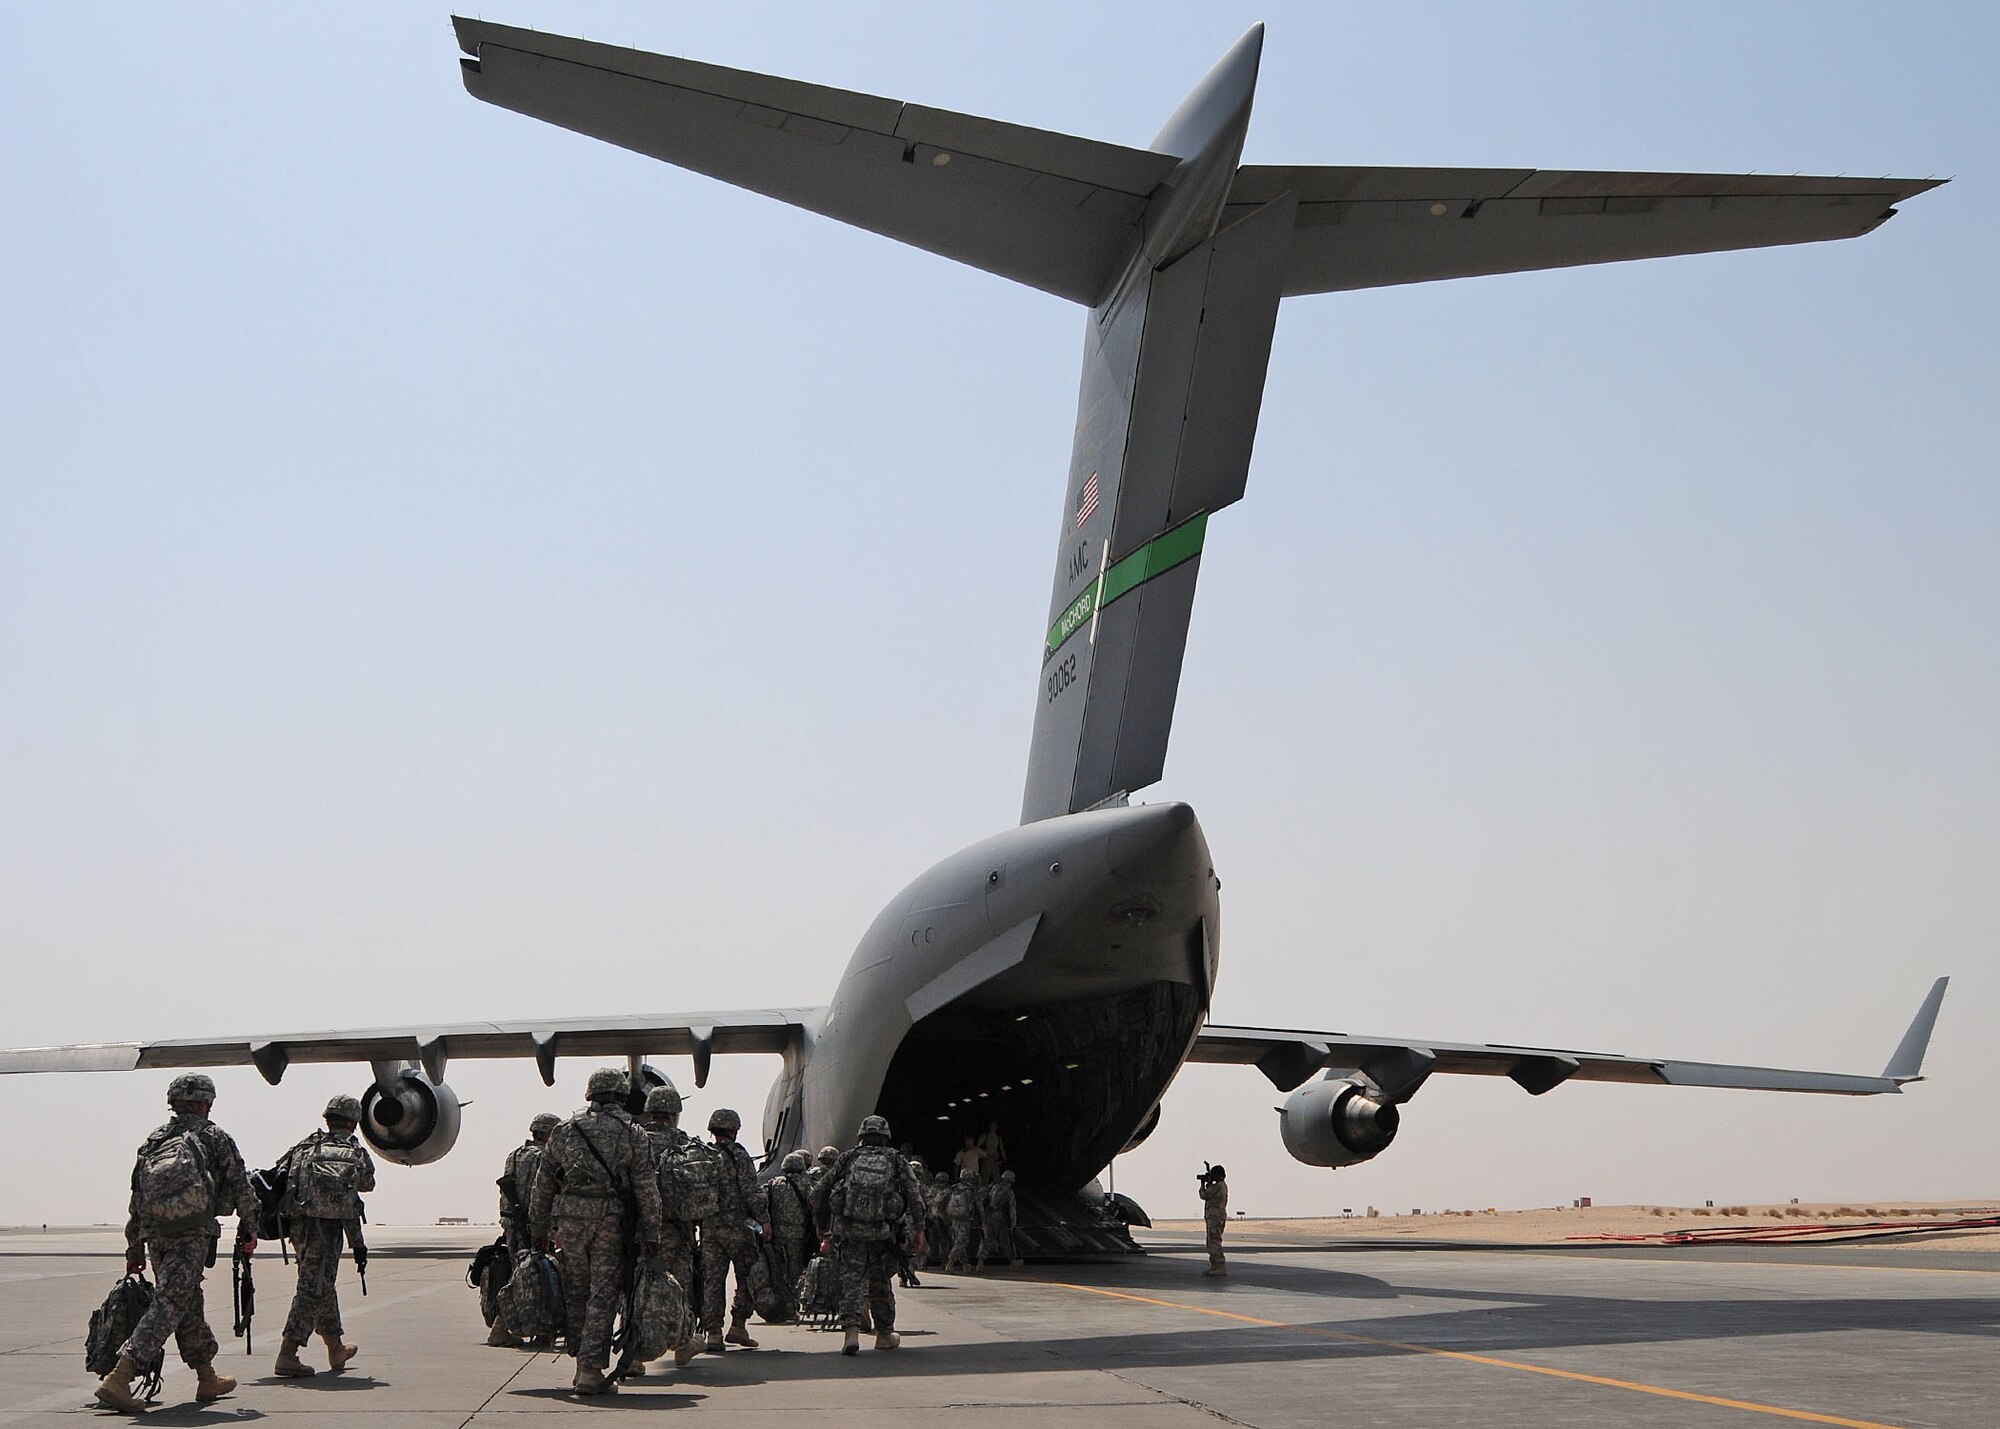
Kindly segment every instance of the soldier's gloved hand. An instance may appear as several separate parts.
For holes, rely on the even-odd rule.
[[[126,1262],[126,1274],[131,1275],[137,1275],[146,1268],[146,1257],[144,1251],[140,1250],[135,1253],[129,1253]]]
[[[762,1234],[764,1239],[768,1241],[774,1239],[774,1234],[773,1223],[768,1219],[762,1222]]]
[[[238,1235],[235,1248],[239,1252],[247,1255],[254,1253],[259,1243],[258,1237]]]

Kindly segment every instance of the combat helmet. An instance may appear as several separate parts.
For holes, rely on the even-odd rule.
[[[787,1173],[801,1173],[806,1171],[811,1163],[804,1150],[794,1150],[786,1155],[781,1164],[781,1170]]]
[[[329,1121],[337,1119],[358,1125],[361,1121],[362,1109],[360,1101],[351,1095],[337,1094],[328,1100],[322,1116]]]
[[[742,1124],[740,1115],[733,1109],[719,1108],[711,1113],[707,1125],[710,1132],[722,1131],[733,1135],[739,1132]]]
[[[652,1087],[647,1094],[643,1111],[648,1115],[678,1115],[683,1109],[683,1100],[677,1089],[670,1084]]]
[[[167,1091],[167,1101],[171,1104],[178,1102],[212,1102],[215,1098],[215,1084],[208,1075],[201,1073],[182,1073],[172,1080]]]
[[[624,1069],[615,1067],[602,1067],[592,1072],[587,1082],[586,1097],[591,1102],[622,1099],[629,1094],[629,1078]]]
[[[551,1134],[561,1123],[561,1118],[552,1113],[545,1112],[536,1115],[529,1124],[529,1135],[540,1138]]]
[[[870,1114],[861,1120],[858,1135],[864,1138],[871,1135],[881,1136],[885,1141],[891,1136],[890,1125],[886,1118],[878,1114]]]
[[[837,1148],[829,1145],[821,1147],[816,1159],[819,1164],[829,1167],[837,1163],[840,1154]]]

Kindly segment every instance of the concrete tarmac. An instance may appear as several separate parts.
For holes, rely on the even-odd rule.
[[[345,1373],[289,1382],[269,1375],[294,1277],[270,1247],[259,1252],[256,1356],[231,1339],[227,1261],[208,1276],[209,1318],[224,1346],[217,1365],[244,1382],[235,1395],[207,1407],[192,1402],[192,1376],[173,1359],[149,1425],[220,1425],[270,1417],[286,1429],[519,1425],[558,1415],[639,1426],[671,1410],[722,1423],[1030,1425],[1263,1426],[1713,1426],[1791,1423],[1969,1429],[2000,1423],[2000,1255],[1915,1249],[1838,1255],[1808,1247],[1633,1252],[1633,1247],[1541,1250],[1413,1246],[1319,1249],[1248,1243],[1234,1249],[1228,1279],[1203,1279],[1197,1246],[1167,1239],[1145,1259],[968,1276],[926,1275],[923,1289],[898,1292],[902,1350],[841,1358],[836,1333],[758,1326],[763,1349],[700,1357],[683,1372],[667,1366],[611,1399],[579,1402],[568,1396],[569,1360],[489,1347],[463,1268],[489,1230],[399,1232],[377,1227],[366,1299],[342,1266],[343,1314],[361,1354]],[[116,1233],[0,1234],[0,1427],[116,1420],[93,1406],[81,1348],[87,1317],[122,1270]]]

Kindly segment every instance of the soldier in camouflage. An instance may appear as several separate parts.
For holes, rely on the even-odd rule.
[[[950,1244],[949,1226],[944,1207],[950,1192],[950,1174],[941,1170],[936,1172],[931,1182],[923,1188],[927,1252],[929,1258],[941,1266],[949,1256]]]
[[[1221,1242],[1227,1222],[1228,1192],[1225,1168],[1219,1164],[1206,1169],[1198,1178],[1199,1195],[1204,1203],[1204,1218],[1209,1266],[1202,1274],[1212,1277],[1222,1277],[1228,1274]]]
[[[614,1393],[617,1383],[607,1378],[612,1327],[622,1296],[629,1237],[635,1232],[644,1256],[659,1255],[663,1232],[661,1200],[649,1140],[622,1104],[629,1094],[629,1080],[624,1070],[610,1066],[593,1072],[586,1087],[589,1105],[558,1126],[551,1136],[535,1181],[530,1204],[530,1230],[535,1249],[546,1252],[553,1234],[560,1237],[564,1261],[567,1339],[578,1361],[572,1385],[579,1395]],[[637,1225],[627,1231],[627,1206],[636,1207]]]
[[[896,1308],[891,1276],[896,1267],[898,1242],[914,1243],[923,1194],[905,1159],[891,1147],[888,1120],[872,1114],[861,1122],[857,1146],[842,1155],[822,1185],[822,1207],[828,1212],[840,1276],[844,1355],[857,1355],[862,1327],[872,1324],[878,1350],[898,1349],[901,1337],[894,1331]],[[849,1178],[859,1183],[866,1174],[887,1182],[881,1208],[893,1219],[877,1219],[860,1213],[859,1197],[850,1194]],[[866,1157],[871,1163],[864,1169],[859,1165]]]
[[[820,1188],[825,1178],[839,1159],[837,1147],[825,1146],[820,1149],[807,1173],[806,1184],[810,1203],[816,1207],[821,1204]],[[819,1227],[823,1233],[826,1228],[823,1224]]]
[[[916,1268],[926,1253],[927,1244],[928,1220],[926,1206],[920,1204],[912,1207],[910,1212],[914,1226],[926,1234],[911,1237],[905,1242],[898,1242],[898,1284],[904,1288],[922,1288]],[[927,1199],[927,1189],[930,1179],[927,1168],[921,1156],[912,1154],[905,1150],[905,1157],[920,1192],[920,1202]]]
[[[1014,1266],[1023,1264],[1017,1253],[1015,1237],[1018,1224],[1018,1207],[1015,1189],[1015,1172],[1003,1171],[999,1178],[980,1192],[981,1241],[975,1269],[982,1269],[989,1258],[995,1262],[1005,1261]]]
[[[657,1178],[659,1166],[668,1153],[694,1139],[678,1125],[684,1102],[671,1082],[648,1091],[641,1126],[648,1136]],[[661,1253],[669,1269],[689,1299],[691,1312],[698,1308],[691,1305],[695,1290],[695,1258],[698,1253],[696,1222],[675,1219],[669,1215],[662,1220]],[[700,1350],[693,1336],[693,1313],[680,1343],[675,1346],[673,1357],[677,1367],[685,1367]],[[634,1364],[627,1369],[628,1375],[645,1373],[643,1364]]]
[[[765,1185],[775,1244],[783,1265],[785,1284],[779,1288],[783,1299],[795,1301],[798,1282],[820,1241],[806,1177],[811,1164],[803,1150],[795,1150],[784,1158],[778,1175]]]
[[[299,1359],[298,1350],[316,1332],[327,1349],[330,1371],[341,1371],[359,1350],[357,1345],[344,1342],[335,1278],[350,1224],[362,1215],[358,1196],[375,1188],[373,1160],[354,1135],[362,1113],[359,1100],[345,1094],[331,1097],[324,1110],[325,1131],[316,1132],[296,1144],[279,1163],[286,1173],[287,1224],[297,1258],[297,1289],[281,1335],[281,1348],[273,1372],[283,1377],[309,1377],[316,1371]],[[338,1194],[321,1200],[312,1189],[322,1167],[337,1168],[345,1188]]]
[[[971,1264],[978,1224],[979,1172],[970,1166],[960,1170],[958,1182],[949,1189],[943,1207],[949,1227],[951,1248],[944,1267],[947,1272],[964,1272]]]
[[[201,1073],[175,1076],[166,1096],[173,1116],[142,1143],[134,1169],[126,1235],[126,1268],[129,1275],[144,1271],[150,1254],[157,1284],[153,1301],[120,1350],[118,1363],[96,1388],[96,1400],[107,1407],[134,1413],[144,1408],[131,1389],[133,1376],[162,1353],[168,1335],[174,1336],[181,1359],[197,1372],[196,1400],[207,1404],[233,1391],[238,1381],[213,1370],[218,1343],[205,1319],[201,1280],[221,1234],[216,1209],[233,1209],[237,1217],[237,1245],[254,1251],[257,1231],[257,1202],[234,1139],[208,1119],[215,1094],[214,1081]],[[179,1136],[193,1140],[210,1187],[206,1224],[163,1226],[150,1216],[141,1191],[142,1172],[148,1157]]]
[[[529,1209],[534,1177],[545,1151],[547,1140],[562,1119],[551,1113],[541,1113],[531,1119],[526,1142],[509,1152],[496,1183],[498,1188],[500,1220],[510,1258],[530,1249]],[[502,1317],[495,1316],[489,1331],[487,1345],[505,1347],[515,1343]]]
[[[702,1323],[708,1352],[723,1353],[726,1342],[753,1349],[759,1344],[749,1333],[747,1320],[753,1308],[748,1284],[760,1259],[756,1237],[758,1226],[767,1239],[773,1233],[767,1199],[749,1153],[736,1139],[742,1123],[738,1112],[722,1107],[711,1114],[708,1123],[715,1151],[722,1161],[717,1213],[701,1222],[701,1244],[703,1287]],[[730,1267],[737,1273],[728,1334],[722,1332],[722,1315]]]

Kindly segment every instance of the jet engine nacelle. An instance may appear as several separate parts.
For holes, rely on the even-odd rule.
[[[455,1093],[444,1083],[434,1083],[421,1071],[411,1067],[402,1071],[388,1092],[378,1083],[370,1086],[362,1098],[361,1132],[372,1148],[389,1161],[405,1165],[424,1165],[440,1159],[453,1147],[460,1131],[460,1103]]]
[[[1375,1157],[1393,1141],[1401,1118],[1396,1105],[1378,1100],[1371,1089],[1353,1080],[1328,1078],[1304,1085],[1291,1093],[1281,1111],[1281,1136],[1290,1156],[1305,1164],[1335,1168],[1359,1164]]]

